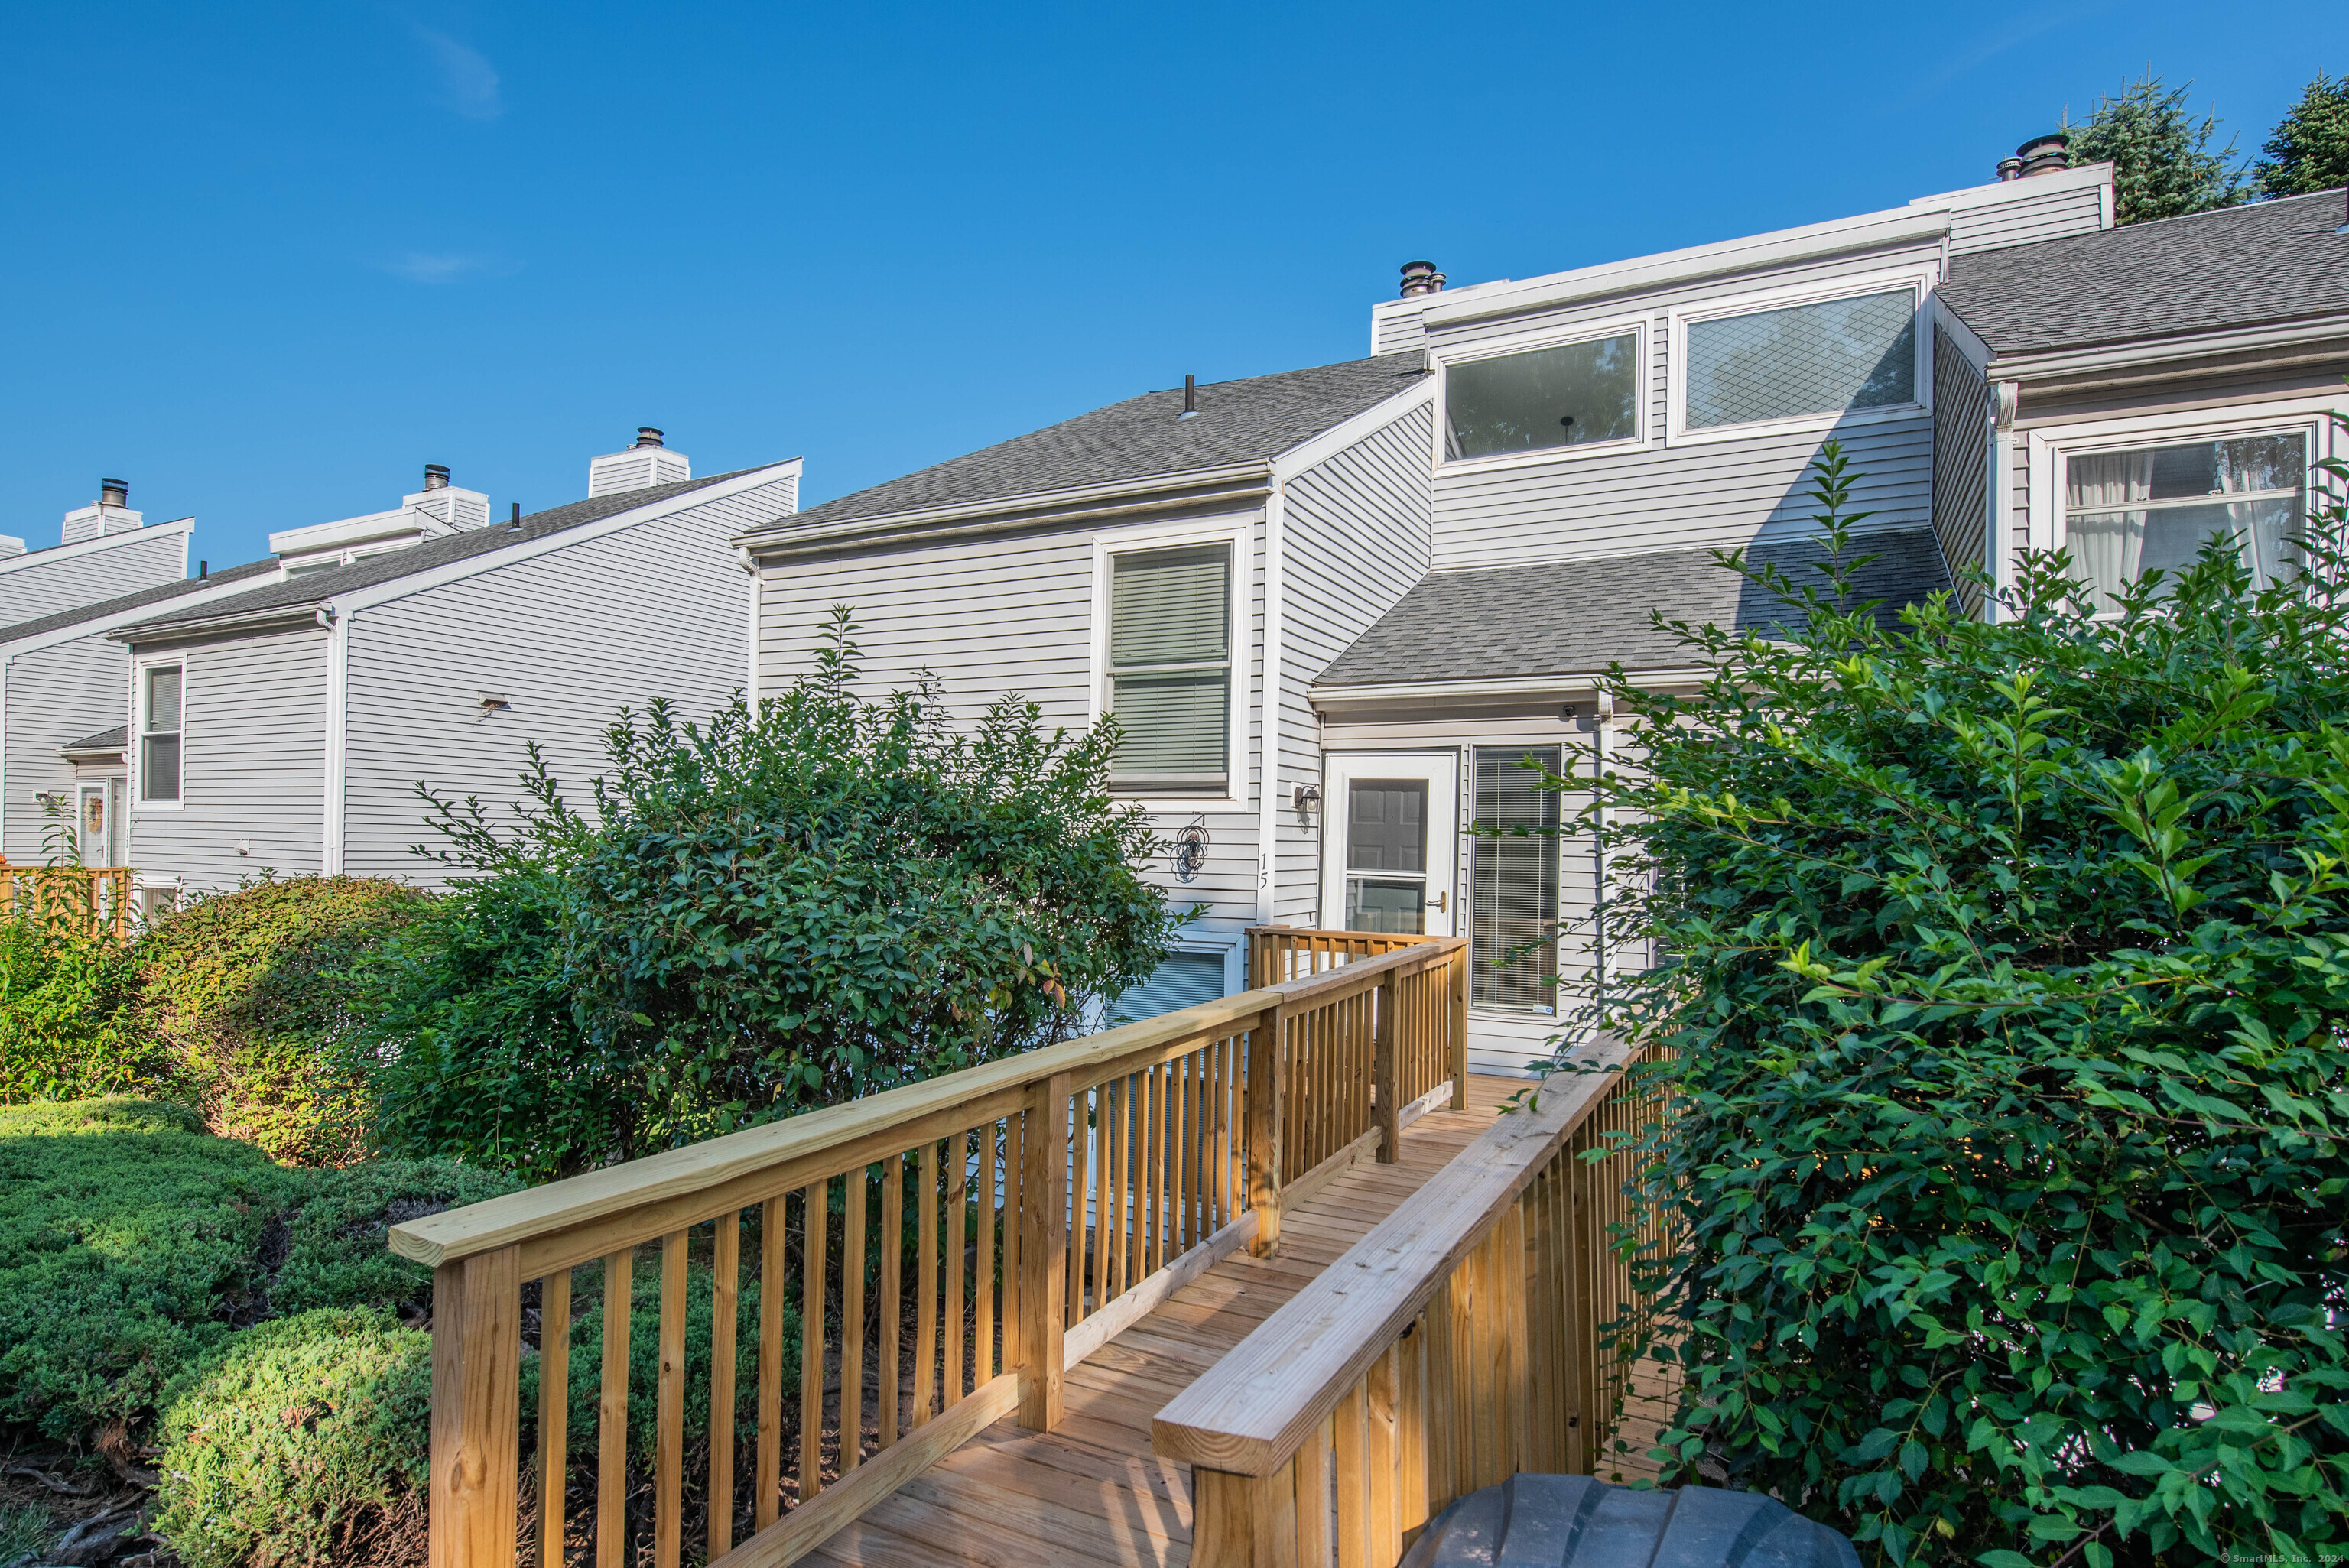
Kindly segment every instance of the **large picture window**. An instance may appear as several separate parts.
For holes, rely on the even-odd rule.
[[[1112,769],[1112,786],[1123,792],[1158,794],[1223,794],[1229,783],[1233,549],[1228,542],[1120,553],[1110,558],[1108,707],[1124,731]]]
[[[1444,369],[1445,457],[1453,460],[1604,442],[1628,441],[1639,437],[1640,334],[1627,334],[1447,365]]]
[[[1917,404],[1916,294],[1912,287],[1695,321],[1686,325],[1682,428],[1696,430]]]
[[[183,674],[180,665],[147,666],[140,671],[139,697],[140,720],[139,749],[140,799],[152,802],[178,802],[181,798],[181,769]]]
[[[1470,913],[1471,1003],[1478,1006],[1553,1013],[1557,1010],[1557,945],[1554,934],[1559,913],[1560,796],[1539,787],[1546,769],[1554,775],[1561,766],[1561,748],[1477,748],[1474,753],[1475,820],[1482,827],[1528,829],[1528,836],[1475,839]],[[1505,965],[1495,962],[1531,944]],[[1529,757],[1539,769],[1520,765]]]
[[[2112,609],[2124,588],[2152,569],[2172,573],[2194,562],[2206,540],[2228,537],[2259,588],[2291,576],[2300,562],[2294,537],[2304,521],[2309,460],[2306,435],[2296,432],[2065,455],[2065,537],[2075,578],[2095,591],[2099,608]]]

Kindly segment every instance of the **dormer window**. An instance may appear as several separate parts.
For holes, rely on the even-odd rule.
[[[1453,461],[1640,439],[1640,331],[1634,329],[1485,357],[1447,361],[1444,372],[1445,459]]]

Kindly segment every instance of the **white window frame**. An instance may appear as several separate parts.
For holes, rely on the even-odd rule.
[[[2064,497],[2067,490],[2067,454],[2179,445],[2263,435],[2302,434],[2306,438],[2309,468],[2306,493],[2312,498],[2324,492],[2330,478],[2317,465],[2337,454],[2333,414],[2349,410],[2349,400],[2337,394],[2315,394],[2227,407],[2124,416],[2037,427],[2027,431],[2029,516],[2027,547],[2039,552],[2064,548],[2069,541]]]
[[[1094,536],[1092,596],[1087,724],[1097,723],[1109,707],[1112,561],[1117,555],[1196,545],[1229,544],[1232,554],[1232,602],[1229,618],[1230,699],[1227,706],[1226,785],[1224,794],[1197,793],[1159,797],[1115,794],[1121,804],[1136,804],[1154,814],[1246,809],[1252,760],[1247,744],[1256,684],[1248,655],[1255,608],[1254,540],[1261,511],[1244,516],[1141,525],[1103,531]]]
[[[189,758],[187,744],[189,708],[189,685],[185,655],[133,661],[130,699],[130,724],[127,746],[126,770],[131,784],[129,807],[134,811],[175,811],[186,810]],[[144,732],[146,714],[147,676],[150,671],[176,668],[181,672],[180,760],[177,799],[147,800],[146,797]]]
[[[1669,342],[1667,356],[1668,415],[1667,447],[1702,445],[1783,434],[1815,432],[1915,419],[1929,414],[1931,407],[1931,330],[1923,307],[1937,275],[1930,266],[1889,270],[1805,285],[1751,292],[1671,308],[1667,314]],[[1686,414],[1689,327],[1694,324],[1906,289],[1912,291],[1915,330],[1914,401],[1864,410],[1841,410],[1729,425],[1689,428]]]
[[[1575,322],[1431,350],[1433,367],[1436,369],[1433,458],[1436,469],[1444,474],[1465,474],[1599,458],[1644,449],[1650,445],[1652,389],[1651,319],[1644,315]],[[1514,356],[1522,353],[1634,335],[1638,377],[1634,407],[1635,435],[1628,438],[1559,446],[1454,459],[1444,455],[1448,425],[1448,377],[1452,366]]]

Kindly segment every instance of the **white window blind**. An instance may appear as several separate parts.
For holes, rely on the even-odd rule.
[[[1916,403],[1915,294],[1911,289],[1899,290],[1691,323],[1688,327],[1684,422],[1692,429]]]
[[[1474,753],[1475,819],[1480,827],[1526,828],[1528,837],[1475,838],[1473,854],[1470,928],[1471,1001],[1475,1006],[1555,1013],[1557,980],[1556,927],[1559,911],[1560,797],[1539,787],[1544,772],[1519,765],[1527,757],[1554,775],[1561,766],[1560,748],[1477,748]],[[1502,964],[1496,963],[1527,943],[1538,944]]]
[[[1112,769],[1112,785],[1122,790],[1169,793],[1220,792],[1228,786],[1228,730],[1231,692],[1232,549],[1227,543],[1120,554],[1112,558],[1109,708],[1125,731]]]

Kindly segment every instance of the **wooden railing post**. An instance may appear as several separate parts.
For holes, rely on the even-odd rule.
[[[1375,1125],[1381,1135],[1376,1162],[1395,1163],[1399,1157],[1401,1094],[1398,1064],[1401,986],[1391,976],[1376,989],[1372,1069]]]
[[[1450,987],[1450,1038],[1447,1043],[1452,1088],[1451,1109],[1461,1110],[1468,1109],[1466,1089],[1469,989],[1469,947],[1464,944],[1453,952],[1447,961]]]
[[[1278,1007],[1268,1010],[1248,1037],[1247,1073],[1247,1168],[1248,1205],[1258,1222],[1248,1249],[1253,1256],[1269,1256],[1277,1250],[1279,1237],[1285,1073],[1282,1058],[1285,1021]]]
[[[431,1326],[432,1387],[429,1462],[429,1554],[430,1568],[511,1568],[516,1556],[521,1323],[519,1247],[507,1245],[436,1267]]]
[[[1071,1074],[1062,1071],[1035,1085],[1030,1092],[1022,1146],[1022,1198],[1019,1302],[1020,1315],[1018,1419],[1022,1428],[1041,1431],[1055,1429],[1062,1418],[1069,1233]]]

